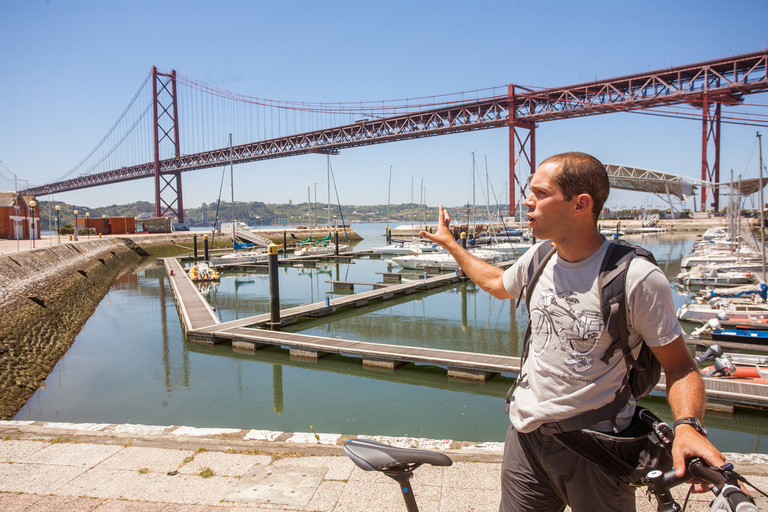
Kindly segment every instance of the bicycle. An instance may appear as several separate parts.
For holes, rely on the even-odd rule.
[[[708,483],[715,497],[710,506],[710,512],[759,512],[754,500],[742,490],[738,482],[743,482],[767,497],[766,493],[756,487],[735,471],[732,464],[716,467],[708,466],[701,458],[692,458],[687,461],[684,477],[677,477],[674,470],[663,472],[659,470],[650,471],[643,481],[647,486],[647,497],[656,496],[658,512],[684,512],[693,487],[689,491],[682,508],[674,499],[671,492],[672,488],[695,479]],[[408,512],[418,512],[418,508],[410,481],[414,470],[424,464],[439,466],[452,466],[452,460],[445,454],[424,450],[393,447],[377,441],[362,439],[347,440],[344,446],[345,452],[357,466],[366,471],[380,471],[397,481],[400,487]],[[674,431],[665,422],[655,421],[652,426],[660,440],[671,447]]]
[[[674,470],[664,472],[657,470],[649,472],[645,479],[648,489],[648,495],[655,495],[657,500],[657,511],[662,512],[680,512],[684,511],[691,493],[690,488],[682,508],[673,498],[671,492],[672,487],[697,479],[710,485],[710,489],[717,497],[710,503],[710,512],[759,512],[754,500],[742,490],[738,482],[743,482],[768,498],[768,495],[750,483],[741,475],[734,470],[732,464],[716,467],[708,466],[701,458],[693,458],[686,461],[686,471],[683,477],[676,477]]]
[[[424,450],[394,447],[377,441],[364,439],[352,439],[345,442],[344,449],[346,453],[358,467],[366,471],[380,471],[394,480],[399,484],[408,512],[419,512],[410,482],[414,470],[424,464],[430,464],[434,466],[452,466],[452,460],[446,454]]]

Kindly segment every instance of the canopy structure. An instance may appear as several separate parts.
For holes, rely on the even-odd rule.
[[[671,210],[675,210],[672,197],[678,198],[682,209],[682,204],[697,192],[698,188],[712,188],[728,189],[735,195],[746,197],[760,191],[760,179],[756,178],[745,180],[736,181],[732,184],[728,183],[709,183],[682,176],[628,166],[611,164],[605,164],[609,176],[610,184],[612,188],[652,193],[660,197],[665,198]],[[763,188],[768,184],[768,179],[763,179]]]
[[[702,186],[701,182],[685,177],[656,171],[621,165],[608,164],[604,165],[608,173],[611,187],[613,188],[659,194],[672,195],[678,197],[681,201],[685,201],[696,191],[696,187]]]

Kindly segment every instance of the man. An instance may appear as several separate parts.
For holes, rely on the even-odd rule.
[[[536,282],[528,306],[531,316],[548,317],[533,328],[530,350],[511,401],[510,420],[503,461],[501,511],[562,511],[567,504],[574,512],[635,511],[634,489],[598,466],[573,453],[554,439],[544,425],[564,420],[609,403],[622,383],[627,370],[620,350],[615,352],[607,365],[599,360],[612,338],[604,330],[597,277],[609,243],[600,234],[596,223],[609,191],[608,175],[598,159],[583,153],[564,153],[546,159],[533,175],[525,205],[529,210],[527,223],[536,239],[550,240],[557,250]],[[626,276],[627,320],[633,354],[639,352],[641,340],[645,340],[664,368],[669,401],[674,419],[689,418],[688,422],[676,426],[672,455],[677,474],[684,474],[684,459],[698,455],[712,465],[723,465],[725,457],[698,431],[694,421],[703,419],[705,398],[703,380],[688,351],[676,318],[669,284],[659,268],[642,258],[634,257]],[[419,234],[449,251],[463,270],[480,288],[501,299],[520,297],[534,249],[530,250],[506,271],[477,259],[455,242],[449,229],[450,215],[440,206],[438,229],[434,235],[423,231]],[[590,429],[607,432],[628,427],[636,405],[632,398],[616,416],[591,425]],[[580,316],[594,319],[598,331],[581,337],[564,320]]]

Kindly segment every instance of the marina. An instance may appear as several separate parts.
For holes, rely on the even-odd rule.
[[[224,271],[220,283],[189,283],[176,268],[172,278],[162,262],[146,261],[136,272],[120,277],[70,350],[16,419],[49,419],[57,421],[130,422],[154,425],[181,424],[205,427],[265,428],[285,431],[308,430],[312,424],[316,431],[394,435],[501,442],[509,421],[503,413],[503,398],[514,379],[526,322],[524,313],[510,301],[500,301],[479,290],[469,281],[448,282],[434,288],[395,294],[387,300],[376,299],[358,307],[338,307],[326,316],[298,316],[296,322],[274,331],[250,327],[258,317],[269,321],[268,276],[260,269]],[[370,251],[384,233],[383,225],[354,225],[366,240],[353,248],[362,258],[316,259],[311,266],[296,262],[279,266],[281,315],[313,305],[321,312],[325,302],[360,299],[352,290],[333,290],[334,282],[411,284],[424,281],[424,272],[407,271],[392,264],[391,259],[372,257]],[[764,451],[768,422],[740,406],[732,413],[709,411],[706,420],[712,436],[734,451]],[[193,315],[204,319],[191,330],[216,332],[220,327],[225,335],[216,344],[194,343],[185,338],[184,316],[178,314],[171,283],[199,295],[212,311]],[[691,234],[635,237],[632,242],[650,246],[668,277],[679,272],[679,260],[691,250]],[[481,368],[493,374],[477,379],[448,377],[449,367],[467,366],[441,356],[400,364],[391,354],[396,350],[409,353],[417,350],[449,352],[446,356],[498,360],[496,367]],[[386,345],[389,354],[365,353],[305,345],[306,341],[320,341],[367,350]],[[729,410],[734,387],[722,382],[709,385],[711,398],[720,393],[722,410]],[[643,401],[663,417],[670,414],[660,392]],[[317,350],[319,358],[292,353],[289,345],[293,336],[296,349]],[[374,292],[372,286],[353,284],[356,293]],[[363,364],[363,359],[386,362],[379,366]],[[675,294],[676,305],[682,305],[687,295]],[[445,278],[456,278],[454,271],[440,274]],[[683,324],[687,332],[696,326]],[[147,398],[136,403],[137,394]]]
[[[209,326],[186,324],[187,337],[191,342],[207,344],[229,342],[233,348],[255,350],[268,346],[288,347],[291,356],[315,359],[330,354],[360,357],[363,365],[394,369],[406,363],[426,364],[447,367],[447,377],[485,380],[496,374],[506,373],[516,377],[520,370],[520,358],[473,354],[464,352],[389,345],[298,334],[257,329],[269,325],[270,315],[265,314],[228,322],[223,324],[208,318]],[[372,300],[388,300],[398,293],[408,294],[457,282],[459,273],[432,277],[419,281],[403,284],[375,283],[356,283],[374,286],[375,290],[281,311],[281,326],[296,323],[299,317],[332,315],[336,308],[351,307],[364,307]],[[731,380],[705,379],[708,408],[731,411],[736,407],[768,408],[768,386]],[[189,311],[199,311],[207,306],[205,299],[195,290],[182,294],[179,287],[173,286],[180,315],[185,321],[194,315]],[[164,264],[169,274],[177,277],[181,268],[176,258],[165,258]],[[658,394],[665,395],[665,381],[663,377],[654,391]],[[325,281],[334,284],[334,288],[345,281]]]

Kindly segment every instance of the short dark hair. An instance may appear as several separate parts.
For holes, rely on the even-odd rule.
[[[572,197],[584,193],[589,194],[593,201],[593,214],[596,222],[610,193],[610,187],[608,175],[604,165],[596,158],[588,154],[579,152],[567,152],[551,156],[543,161],[542,165],[546,163],[552,163],[560,165],[560,171],[555,175],[554,180],[561,190],[565,200],[569,201]]]

